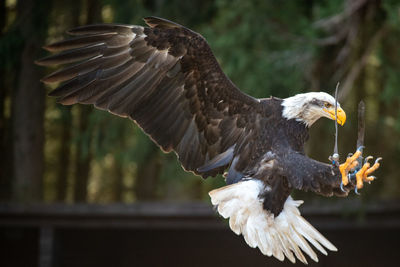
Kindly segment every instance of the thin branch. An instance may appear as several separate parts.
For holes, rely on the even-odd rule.
[[[323,29],[328,31],[334,28],[339,26],[344,20],[351,16],[356,12],[368,2],[368,0],[349,0],[348,2],[347,0],[347,5],[342,13],[337,14],[328,18],[323,19],[316,21],[313,25],[313,27]]]
[[[367,62],[369,57],[376,47],[379,41],[380,41],[387,31],[387,27],[383,26],[376,33],[371,39],[368,46],[365,51],[360,60],[355,63],[351,69],[350,72],[345,78],[344,84],[341,91],[339,95],[339,100],[341,100],[347,97],[350,92],[355,81],[359,76],[362,70],[365,66]]]

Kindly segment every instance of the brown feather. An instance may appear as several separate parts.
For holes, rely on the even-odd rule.
[[[100,55],[101,55],[102,50],[106,48],[105,44],[100,43],[82,48],[78,48],[65,51],[61,52],[61,53],[43,58],[35,62],[37,64],[43,66],[48,66],[53,65],[73,63],[74,62],[83,60]]]
[[[41,79],[42,82],[47,83],[61,82],[72,79],[79,75],[83,75],[88,73],[98,68],[102,58],[101,54],[97,56],[92,58],[77,65],[73,65],[69,67],[60,70],[52,73],[49,75]]]
[[[112,37],[117,35],[117,33],[115,32],[107,32],[101,34],[85,36],[81,37],[72,38],[47,45],[43,47],[45,49],[51,52],[58,52],[66,50],[78,48],[98,43],[102,43]]]
[[[130,34],[133,32],[132,28],[136,28],[140,29],[143,27],[137,26],[118,24],[95,24],[91,25],[88,25],[77,27],[66,32],[71,35],[78,35],[97,34],[101,34],[113,32],[116,32],[120,34]]]

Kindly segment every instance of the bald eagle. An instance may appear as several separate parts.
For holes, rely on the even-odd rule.
[[[290,195],[294,189],[309,191],[326,196],[336,195],[345,196],[349,192],[340,190],[340,185],[351,187],[347,176],[357,166],[357,158],[362,154],[360,149],[342,165],[325,164],[309,158],[305,155],[304,145],[308,138],[308,129],[322,116],[336,121],[343,126],[347,116],[339,104],[335,115],[335,99],[327,93],[321,92],[306,93],[283,99],[273,97],[258,99],[241,92],[222,71],[205,39],[199,34],[174,22],[149,16],[145,21],[149,27],[117,24],[101,24],[78,27],[68,32],[75,37],[45,46],[46,50],[57,53],[39,60],[37,64],[46,66],[64,64],[68,66],[49,75],[41,80],[46,83],[63,83],[49,94],[67,106],[76,103],[88,104],[134,121],[166,152],[174,151],[185,170],[192,172],[205,178],[225,173],[227,186],[209,192],[212,203],[224,218],[229,218],[229,226],[237,235],[242,234],[248,245],[254,248],[258,247],[263,254],[282,260],[286,257],[293,262],[297,259],[307,264],[303,251],[314,261],[318,259],[310,244],[324,254],[337,249],[301,216],[298,207],[302,202],[293,200]],[[367,163],[357,171],[357,188],[361,188],[364,181],[372,180],[369,174],[379,167],[379,162],[371,167]]]

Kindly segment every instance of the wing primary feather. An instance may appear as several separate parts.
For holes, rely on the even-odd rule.
[[[176,149],[179,155],[179,157],[182,163],[186,170],[192,151],[190,149],[191,147],[194,143],[194,137],[196,133],[195,128],[196,127],[194,121],[192,120],[188,126],[186,131],[182,138],[181,142],[178,145]]]
[[[101,55],[102,51],[107,46],[103,43],[100,43],[92,45],[86,47],[73,49],[62,52],[58,54],[48,56],[44,58],[37,60],[35,63],[42,66],[46,66],[72,63],[78,61],[83,60],[100,55]]]
[[[70,49],[73,49],[82,47],[90,45],[96,43],[105,41],[106,40],[118,34],[115,32],[106,32],[108,33],[104,33],[93,35],[78,37],[68,39],[57,42],[44,46],[43,48],[51,52],[58,52]]]
[[[125,77],[130,78],[140,70],[143,66],[143,64],[136,62],[131,58],[130,57],[127,61],[121,64],[112,67],[107,69],[104,69],[101,77],[98,77],[102,80],[105,80],[110,79],[114,77],[121,77],[119,78]],[[125,79],[121,82],[117,84],[120,84],[128,79]]]
[[[199,134],[197,130],[195,125],[190,129],[191,135],[190,141],[188,144],[186,154],[186,162],[184,165],[185,169],[192,170],[199,166],[197,159],[198,155],[199,145]]]
[[[147,98],[154,90],[161,79],[161,74],[155,72],[153,73],[148,73],[146,77],[143,77],[143,81],[137,81],[137,83],[133,83],[127,86],[127,90],[131,91],[125,97],[120,99],[120,102],[114,102],[117,107],[116,110],[115,106],[111,106],[110,109],[114,108],[116,113],[123,111],[128,113],[126,114],[131,114],[131,110],[135,109],[136,105]]]
[[[132,70],[135,71],[143,65],[138,66],[134,64],[130,64],[124,69],[120,72],[116,71],[117,67],[113,70],[110,69],[107,73],[107,70],[103,71],[97,78],[93,87],[87,89],[91,90],[83,90],[80,92],[79,101],[83,103],[90,103],[101,109],[105,109],[110,100],[112,95],[119,90],[124,83],[131,78],[131,74]]]
[[[176,110],[176,106],[178,102],[179,104],[180,99],[176,97],[176,92],[172,92],[168,95],[169,96],[162,101],[161,101],[157,108],[153,109],[152,114],[153,114],[157,115],[154,117],[150,116],[149,115],[147,120],[152,126],[152,128],[154,132],[159,131],[159,129],[161,129],[165,131],[165,121],[169,118],[174,118],[170,115]],[[167,126],[169,127],[168,123]]]
[[[172,144],[172,148],[175,148],[179,142],[183,135],[186,130],[185,125],[185,121],[187,121],[187,120],[184,115],[185,114],[179,113],[178,116],[171,126],[167,131],[167,135],[169,136],[171,140],[170,143]]]
[[[111,32],[116,32],[122,34],[131,34],[133,28],[144,28],[140,26],[129,25],[119,24],[93,24],[91,25],[86,25],[77,27],[67,31],[68,34],[73,35],[78,35],[97,34],[101,34]]]
[[[41,79],[42,82],[47,83],[61,82],[72,79],[79,75],[83,75],[88,73],[98,68],[101,61],[101,54],[79,64],[68,67],[52,73],[49,75]]]
[[[108,109],[109,104],[112,99],[112,95],[118,92],[123,87],[134,79],[136,78],[136,74],[141,71],[144,66],[144,64],[138,62],[134,62],[134,63],[130,65],[122,72],[115,71],[115,74],[113,75],[110,73],[102,76],[106,76],[110,75],[110,77],[103,77],[99,80],[103,83],[103,87],[106,91],[95,103],[96,107],[103,109]],[[114,80],[116,84],[112,84],[110,80]],[[109,88],[105,87],[109,86]]]
[[[142,102],[138,104],[134,110],[132,110],[132,116],[136,116],[134,117],[140,119],[147,114],[146,108],[151,106],[155,114],[158,114],[160,111],[161,103],[165,101],[169,101],[172,96],[171,91],[174,90],[179,90],[178,88],[181,81],[175,79],[171,79],[164,77],[162,81],[159,84],[157,88],[153,93],[147,100]]]
[[[147,85],[147,83],[159,73],[148,71],[148,68],[145,64],[144,67],[137,72],[133,77],[129,79],[129,82],[123,85],[119,90],[115,91],[110,100],[107,109],[111,111],[117,109],[119,106],[123,106],[130,101],[136,102],[141,100],[143,92],[142,88]],[[128,103],[133,107],[136,103]]]
[[[79,76],[63,84],[54,90],[49,93],[49,96],[58,97],[63,97],[70,94],[74,93],[84,87],[93,82],[97,75],[97,70],[95,71],[90,72],[83,76]]]
[[[64,105],[73,105],[71,104],[80,103],[79,98],[82,94],[82,92],[81,90],[85,91],[86,90],[93,90],[93,86],[95,82],[95,80],[89,81],[86,85],[79,88],[73,91],[69,91],[69,92],[58,99],[58,102],[63,104]]]

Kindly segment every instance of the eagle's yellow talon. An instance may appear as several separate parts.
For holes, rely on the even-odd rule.
[[[351,170],[357,167],[359,163],[358,160],[356,160],[352,162],[349,168],[349,170]]]
[[[362,155],[362,151],[360,150],[358,150],[350,157],[351,161],[354,161],[358,159],[358,157]],[[346,161],[347,163],[347,160]]]
[[[365,159],[365,163],[360,170],[356,173],[357,189],[359,189],[363,187],[363,182],[370,182],[376,179],[376,177],[374,176],[370,176],[371,173],[378,169],[380,165],[379,161],[382,159],[380,158],[377,159],[372,167],[368,161],[369,160],[373,157],[370,156]]]
[[[353,155],[347,158],[345,163],[344,163],[339,166],[339,170],[342,176],[342,184],[345,186],[349,183],[348,176],[349,171],[353,169],[358,166],[358,160],[357,160],[362,153],[360,150],[357,150]]]
[[[347,185],[349,181],[347,175],[348,171],[346,174],[346,168],[347,168],[345,164],[346,164],[345,162],[343,165],[342,163],[339,167],[340,172],[342,176],[342,183],[345,187]]]
[[[367,177],[366,172],[370,167],[370,163],[368,162],[368,158],[370,157],[367,157],[365,161],[366,162],[362,167],[356,174],[356,184],[358,189],[361,189],[363,187],[363,183],[366,178]]]
[[[370,184],[370,182],[375,180],[377,178],[374,176],[369,176],[365,178],[365,181],[369,182]]]
[[[366,174],[367,176],[373,172],[377,169],[379,168],[380,164],[378,161],[376,161],[373,166],[366,171]]]
[[[359,189],[363,188],[363,183],[366,182],[370,183],[372,181],[376,179],[374,176],[370,176],[370,174],[380,167],[380,163],[378,162],[382,159],[380,158],[377,159],[372,167],[368,161],[374,157],[369,156],[364,159],[364,165],[357,171],[355,175],[356,181],[356,189]],[[347,158],[345,163],[344,163],[339,166],[339,170],[341,174],[342,178],[342,185],[345,186],[349,183],[349,172],[355,169],[359,165],[358,159],[362,154],[362,149],[358,149],[355,153]]]

